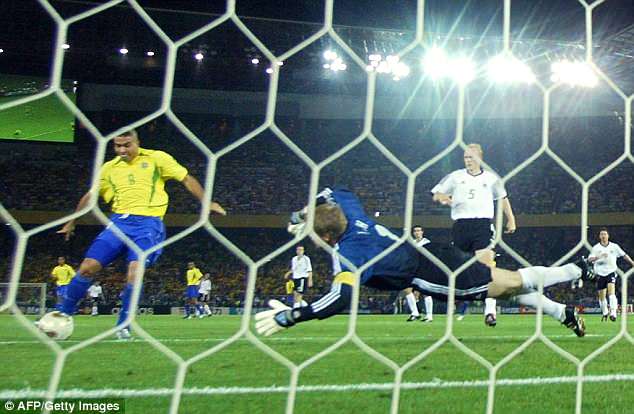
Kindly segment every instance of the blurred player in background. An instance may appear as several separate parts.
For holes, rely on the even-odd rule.
[[[433,195],[433,200],[443,205],[451,206],[451,217],[454,222],[452,229],[453,244],[462,251],[474,254],[492,266],[494,259],[494,252],[487,247],[492,243],[494,236],[494,229],[492,222],[495,211],[495,201],[501,198],[504,216],[506,217],[506,228],[505,233],[514,233],[516,229],[515,218],[505,189],[500,179],[493,173],[482,169],[481,164],[483,157],[483,152],[480,144],[468,144],[463,156],[466,168],[455,171],[444,177],[431,191]],[[485,303],[485,323],[489,326],[496,326],[496,302],[494,298],[486,298]]]
[[[99,281],[95,281],[88,290],[88,294],[91,302],[91,316],[98,316],[98,303],[101,299],[102,303],[104,300],[103,291]]]
[[[285,290],[287,297],[287,303],[292,303],[293,301],[294,287],[295,287],[294,283],[292,279],[287,279],[285,283]]]
[[[208,304],[210,300],[211,282],[209,273],[205,273],[202,278],[199,289],[199,295],[198,299],[202,306],[204,311],[205,315],[211,317],[212,313],[210,309]]]
[[[419,291],[414,291],[411,287],[404,290],[406,295],[405,298],[410,309],[410,315],[406,321],[409,322],[420,319],[420,315],[418,307],[418,303],[420,296]],[[418,248],[430,243],[430,240],[424,237],[424,231],[423,227],[419,225],[415,225],[412,229],[412,236]],[[433,297],[426,295],[424,296],[425,310],[425,318],[421,321],[428,323],[433,321]]]
[[[203,275],[199,268],[197,268],[194,262],[190,262],[187,264],[188,269],[186,273],[186,283],[187,283],[185,295],[186,295],[186,302],[184,308],[185,312],[184,319],[191,319],[194,314],[200,318],[204,317],[204,310],[200,303],[198,303],[198,298],[201,280]]]
[[[293,308],[303,306],[307,303],[303,299],[303,295],[306,293],[307,289],[312,287],[313,283],[312,274],[312,266],[310,258],[304,254],[304,246],[296,246],[296,256],[292,257],[291,269],[285,273],[284,278],[287,279],[292,275],[292,280],[294,284],[293,301]]]
[[[359,200],[350,191],[325,189],[317,198],[318,205],[315,210],[314,231],[324,242],[333,247],[333,271],[334,279],[330,292],[308,306],[292,309],[277,300],[269,301],[270,310],[257,313],[255,317],[257,333],[267,336],[298,323],[314,319],[326,319],[350,307],[357,276],[347,264],[338,259],[342,256],[357,269],[363,266],[393,245],[399,238],[384,227],[367,217]],[[541,282],[545,287],[591,276],[588,264],[584,259],[580,263],[581,267],[571,263],[560,267],[529,267],[514,271],[491,267],[478,260],[466,269],[455,281],[453,292],[458,300],[482,300],[488,297],[515,297],[521,305],[537,308],[540,302],[544,313],[549,315],[580,336],[585,336],[585,324],[572,306],[554,302],[537,291]],[[380,290],[401,290],[410,286],[424,293],[445,301],[450,293],[448,276],[428,258],[408,243],[403,243],[360,273],[360,284]],[[474,255],[463,252],[455,246],[431,243],[425,248],[453,271]],[[302,227],[288,227],[296,233]]]
[[[117,257],[125,255],[128,263],[127,274],[127,282],[121,294],[122,308],[117,321],[118,330],[117,335],[120,339],[131,339],[130,330],[125,324],[129,314],[133,287],[139,262],[137,254],[124,243],[114,232],[111,227],[115,226],[141,249],[146,250],[165,240],[165,229],[162,219],[167,210],[169,198],[165,188],[165,182],[169,180],[179,181],[201,204],[204,200],[204,190],[197,179],[193,176],[170,155],[162,151],[141,148],[136,130],[130,130],[114,138],[113,143],[116,157],[101,167],[99,185],[82,196],[75,211],[83,209],[97,193],[108,203],[112,203],[112,213],[109,224],[97,237],[88,249],[78,271],[69,285],[61,310],[64,314],[72,315],[76,312],[78,302],[85,297],[92,280],[102,268],[114,261]],[[75,226],[75,220],[71,220],[58,231],[67,241],[73,233]],[[159,249],[147,256],[145,266],[152,266],[163,251]],[[225,211],[219,204],[211,202],[210,211],[225,215]]]
[[[589,261],[594,264],[594,270],[596,277],[597,284],[598,298],[602,314],[602,321],[607,321],[609,315],[610,321],[616,321],[617,315],[618,301],[615,292],[616,281],[618,277],[617,270],[617,259],[622,257],[632,266],[634,266],[634,261],[622,249],[618,244],[609,241],[609,233],[607,228],[600,228],[599,237],[600,242],[594,245],[588,258]],[[608,302],[606,299],[606,290],[609,300],[609,312],[608,309]]]
[[[64,256],[59,256],[57,259],[57,264],[52,270],[50,275],[56,284],[56,290],[57,302],[56,309],[60,310],[65,296],[67,291],[67,288],[73,277],[75,273],[74,269],[70,265],[66,263],[66,260]]]

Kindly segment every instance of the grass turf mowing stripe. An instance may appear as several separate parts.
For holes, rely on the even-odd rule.
[[[414,341],[422,339],[429,340],[436,340],[440,337],[436,335],[428,335],[426,336],[402,336],[370,337],[360,336],[362,340],[391,342],[396,341]],[[262,338],[263,342],[274,341],[278,341],[282,342],[289,341],[295,342],[300,341],[333,341],[341,338],[341,336],[322,336],[320,337],[288,337]],[[520,340],[529,338],[532,334],[523,336],[519,335],[479,336],[471,336],[455,335],[458,339],[465,340]],[[165,343],[177,343],[181,342],[185,343],[190,342],[194,343],[201,342],[222,342],[229,338],[155,338],[158,342]],[[5,345],[28,344],[39,344],[43,341],[33,340],[15,341],[0,341],[0,346]],[[135,338],[131,341],[124,341],[117,339],[107,339],[98,342],[100,343],[122,343],[147,342],[143,339],[139,338]],[[566,338],[572,338],[576,337],[573,333],[562,335],[544,335],[551,339]],[[588,334],[584,337],[612,337],[615,335],[601,334]],[[62,343],[79,343],[84,341],[78,340],[66,340]],[[246,341],[246,338],[240,338],[239,341]]]
[[[157,396],[171,396],[176,390],[171,388],[151,388],[147,389],[97,389],[93,390],[79,389],[61,390],[57,392],[55,398],[97,398],[114,397],[127,398]],[[217,395],[271,393],[287,393],[291,389],[287,386],[272,386],[268,387],[204,387],[182,388],[182,395]],[[383,391],[393,389],[394,383],[366,383],[362,384],[332,385],[306,385],[297,387],[297,392],[335,392],[358,391]],[[460,381],[447,381],[437,380],[425,382],[407,382],[401,383],[401,390],[408,390],[430,388],[449,388],[486,387],[490,384],[488,380]],[[575,383],[579,380],[577,376],[561,376],[559,377],[543,377],[512,379],[499,379],[495,381],[496,386],[540,385],[552,384]],[[47,391],[28,388],[19,390],[0,390],[0,399],[45,398]],[[581,377],[584,383],[634,381],[634,374],[611,374],[609,375],[592,375]]]

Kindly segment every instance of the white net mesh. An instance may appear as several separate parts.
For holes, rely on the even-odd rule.
[[[128,4],[167,47],[168,54],[160,108],[139,120],[104,136],[60,89],[65,45],[69,26],[120,4],[124,0],[113,0],[66,19],[62,18],[47,0],[38,1],[55,22],[57,29],[50,86],[42,92],[0,105],[0,110],[24,104],[54,94],[85,126],[96,142],[95,167],[103,163],[109,141],[122,132],[142,125],[162,115],[166,116],[187,139],[207,158],[207,174],[204,184],[206,201],[212,199],[217,160],[266,131],[270,131],[311,170],[308,204],[311,208],[307,227],[310,231],[320,175],[324,168],[364,142],[368,142],[407,177],[406,199],[402,237],[390,248],[356,271],[361,272],[408,240],[408,230],[412,224],[416,178],[457,148],[466,146],[463,137],[465,102],[465,85],[459,85],[455,137],[445,149],[412,171],[373,134],[373,118],[376,90],[377,72],[366,72],[366,62],[350,48],[333,28],[333,0],[326,0],[323,25],[317,32],[278,57],[250,31],[236,14],[235,0],[228,0],[225,14],[179,40],[170,38],[135,0],[127,0]],[[495,394],[497,385],[567,383],[576,383],[576,413],[582,412],[584,382],[632,381],[631,375],[584,376],[585,370],[589,363],[622,339],[634,343],[627,329],[627,313],[623,313],[619,333],[586,357],[580,359],[553,342],[542,330],[542,311],[538,310],[534,333],[512,352],[496,363],[492,363],[468,347],[455,336],[452,317],[454,297],[449,298],[446,330],[443,336],[410,361],[400,365],[371,347],[357,333],[359,287],[355,288],[346,335],[299,365],[273,349],[252,332],[251,321],[257,272],[260,267],[284,252],[307,234],[300,235],[257,261],[252,260],[209,222],[209,201],[204,202],[196,223],[148,251],[142,251],[120,232],[116,233],[139,255],[140,261],[156,250],[179,241],[196,230],[203,228],[248,267],[248,279],[241,326],[235,334],[203,352],[186,360],[151,335],[130,315],[132,326],[138,335],[177,365],[176,378],[172,389],[71,391],[59,389],[62,371],[68,356],[113,335],[115,328],[65,348],[40,333],[19,309],[16,303],[27,243],[30,237],[91,212],[106,226],[108,219],[94,200],[83,210],[26,231],[0,203],[0,216],[11,225],[17,239],[13,256],[9,287],[0,311],[10,310],[18,322],[56,354],[55,365],[46,391],[6,391],[0,394],[1,398],[37,397],[49,399],[64,397],[137,396],[171,396],[170,413],[178,412],[182,395],[208,395],[238,392],[274,392],[287,394],[286,413],[294,412],[297,392],[327,390],[327,386],[298,386],[300,373],[349,342],[394,372],[393,383],[360,385],[355,390],[392,390],[391,413],[398,413],[401,390],[442,387],[488,387],[486,413],[493,413],[495,406]],[[214,154],[171,110],[177,51],[191,40],[218,27],[225,22],[232,22],[272,64],[264,124]],[[280,67],[277,63],[290,58],[323,37],[330,37],[367,76],[367,89],[361,134],[318,164],[304,153],[275,123]],[[244,339],[291,371],[289,386],[235,390],[229,389],[184,389],[188,369],[191,365]],[[585,247],[590,248],[588,241],[588,193],[591,185],[613,170],[624,160],[634,161],[630,146],[631,104],[634,96],[626,96],[593,62],[592,14],[601,1],[590,4],[579,0],[586,13],[586,60],[598,75],[622,98],[624,105],[624,151],[620,157],[588,180],[583,179],[549,147],[550,98],[558,85],[548,87],[538,82],[543,98],[541,147],[537,151],[501,178],[506,183],[543,155],[551,158],[583,188],[579,243],[556,263],[562,263]],[[489,371],[488,381],[429,383],[409,383],[402,381],[406,371],[449,343]],[[530,346],[539,341],[577,367],[577,376],[529,380],[499,380],[499,371]],[[425,0],[418,0],[417,7],[415,40],[397,54],[403,58],[423,44]],[[511,0],[504,0],[503,51],[512,56],[510,30]],[[502,239],[502,215],[498,214],[496,244],[524,266],[530,264]],[[434,257],[429,257],[450,276],[451,286],[455,286],[455,277],[475,261],[471,259],[453,273]],[[140,267],[134,289],[132,308],[137,305],[145,268]],[[627,303],[627,277],[631,272],[624,274],[623,303]],[[92,185],[98,181],[98,168],[93,168]],[[309,236],[317,241],[316,235],[311,231]],[[336,389],[345,392],[345,385]]]

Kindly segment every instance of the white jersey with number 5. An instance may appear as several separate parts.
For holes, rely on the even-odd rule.
[[[493,172],[482,170],[478,175],[470,175],[465,168],[453,172],[446,176],[430,191],[434,194],[438,192],[452,196],[451,213],[451,220],[479,218],[483,218],[492,219],[494,215],[494,201],[508,196],[500,179]]]
[[[594,272],[600,276],[606,276],[617,271],[617,259],[626,255],[626,254],[617,243],[608,242],[607,246],[603,246],[601,243],[597,243],[592,249],[589,258],[594,258],[598,259],[594,263]]]
[[[199,293],[204,294],[209,294],[211,290],[211,281],[208,279],[201,281],[199,289]]]

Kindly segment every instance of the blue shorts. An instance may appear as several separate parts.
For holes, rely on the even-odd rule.
[[[68,285],[64,285],[62,286],[57,286],[56,291],[56,295],[61,298],[62,298],[66,295],[67,291]]]
[[[198,298],[199,290],[199,285],[188,285],[186,291],[186,297],[190,299],[193,298]]]
[[[128,262],[139,260],[137,254],[118,238],[111,228],[114,225],[130,239],[141,249],[146,250],[165,240],[165,228],[162,220],[158,217],[118,214],[113,214],[110,218],[111,222],[97,237],[87,251],[85,257],[97,260],[104,268],[122,254],[126,252],[126,258]],[[160,249],[155,251],[146,258],[146,267],[154,264],[163,251]]]

